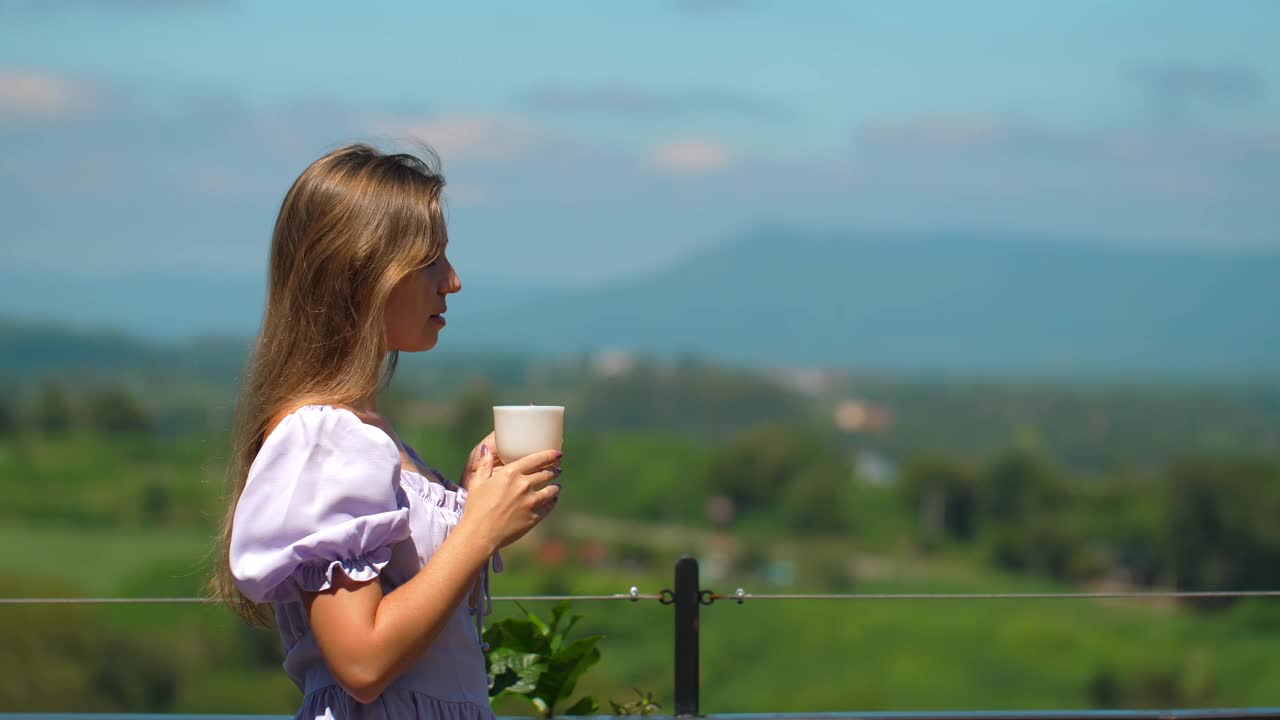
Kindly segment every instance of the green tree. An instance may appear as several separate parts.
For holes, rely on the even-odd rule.
[[[1158,584],[1166,574],[1168,559],[1163,536],[1164,496],[1163,478],[1141,476],[1137,478],[1118,473],[1093,482],[1081,482],[1075,491],[1070,510],[1072,526],[1087,536],[1100,553],[1100,561],[1104,568],[1124,573],[1130,581],[1147,586]]]
[[[980,493],[981,483],[975,469],[967,463],[939,457],[928,457],[911,462],[904,472],[900,487],[904,501],[918,518],[920,539],[929,545],[944,538],[965,541],[972,539],[979,530],[979,513],[982,500]]]
[[[848,530],[852,524],[851,496],[854,482],[851,467],[838,452],[819,435],[788,428],[766,427],[743,433],[717,453],[709,464],[706,486],[710,495],[724,495],[732,501],[738,515],[761,519],[777,516],[777,508],[781,507],[784,527],[800,532],[838,532]]]
[[[757,374],[716,367],[693,358],[684,358],[675,365],[662,365],[646,358],[639,358],[624,369],[590,378],[582,387],[582,401],[575,409],[575,415],[595,429],[628,430],[661,428],[666,431],[719,440],[723,440],[745,430],[778,423],[802,423],[811,419],[812,405],[809,399]]]
[[[994,521],[1016,525],[1025,523],[1046,513],[1052,513],[1062,508],[1066,497],[1066,484],[1044,456],[1034,449],[1018,448],[1009,451],[998,457],[989,465],[982,479],[983,483],[984,514]]]
[[[802,464],[791,478],[789,485],[780,489],[781,507],[786,525],[789,529],[798,533],[831,534],[844,533],[853,529],[855,512],[852,500],[854,479],[851,466],[837,455],[827,454],[823,456],[809,458],[809,462]]]
[[[151,429],[152,423],[149,415],[135,397],[121,386],[113,385],[95,390],[87,399],[86,412],[90,427],[104,434],[113,435],[145,432]]]
[[[56,434],[65,432],[71,428],[74,422],[74,410],[68,393],[63,383],[55,378],[47,378],[42,382],[29,412],[31,424],[39,432],[47,434]]]
[[[1280,471],[1273,465],[1256,461],[1199,458],[1181,462],[1171,469],[1167,485],[1164,535],[1174,581],[1179,589],[1195,591],[1268,589],[1280,586],[1280,486]]]
[[[13,409],[11,405],[6,399],[0,398],[0,436],[10,435],[17,430],[17,420]]]
[[[1064,477],[1035,448],[1018,447],[1003,454],[990,463],[981,477],[984,521],[989,529],[991,559],[999,566],[1010,570],[1036,572],[1064,579],[1092,572],[1088,550],[1081,534],[1069,523],[1071,504],[1074,498]]]

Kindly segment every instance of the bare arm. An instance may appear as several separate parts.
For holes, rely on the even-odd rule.
[[[413,579],[385,596],[378,581],[358,582],[336,573],[332,588],[322,592],[304,594],[311,624],[321,651],[336,680],[360,703],[372,702],[436,640],[494,552],[523,536],[547,514],[560,490],[552,481],[560,475],[558,451],[535,454],[492,472],[492,453],[486,453],[489,465],[473,475],[464,518]]]
[[[306,594],[311,624],[322,653],[339,683],[360,703],[372,702],[434,642],[463,598],[469,593],[490,555],[499,548],[490,546],[460,525],[445,541],[422,570],[411,580],[385,596],[378,579],[362,582],[353,581],[342,574],[335,574],[333,588],[323,592]]]

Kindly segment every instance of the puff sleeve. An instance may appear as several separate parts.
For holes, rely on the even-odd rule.
[[[265,440],[251,468],[236,507],[230,549],[230,569],[240,590],[254,602],[285,602],[300,599],[300,591],[316,592],[330,588],[336,568],[358,582],[375,579],[390,560],[393,546],[410,535],[408,503],[399,485],[400,455],[395,442],[379,429],[365,424],[351,411],[327,406],[306,406],[285,417]]]

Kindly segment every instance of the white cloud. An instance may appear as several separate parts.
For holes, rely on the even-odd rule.
[[[98,92],[90,86],[41,71],[12,68],[0,68],[0,118],[11,117],[35,119],[45,119],[77,114],[93,109],[98,99]]]
[[[702,138],[687,138],[664,143],[654,148],[648,158],[651,166],[663,171],[680,174],[705,174],[725,170],[731,164],[731,155],[729,149],[722,143],[715,140]]]
[[[447,168],[451,161],[460,160],[501,161],[514,159],[531,151],[544,139],[542,133],[518,118],[502,116],[478,115],[444,115],[418,120],[380,118],[370,122],[372,131],[399,139],[424,142],[439,153]]]

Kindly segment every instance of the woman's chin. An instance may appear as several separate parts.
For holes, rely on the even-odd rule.
[[[413,343],[402,343],[397,345],[393,345],[392,349],[401,353],[410,353],[425,352],[434,348],[438,344],[439,336],[432,336],[430,337],[425,337]]]

